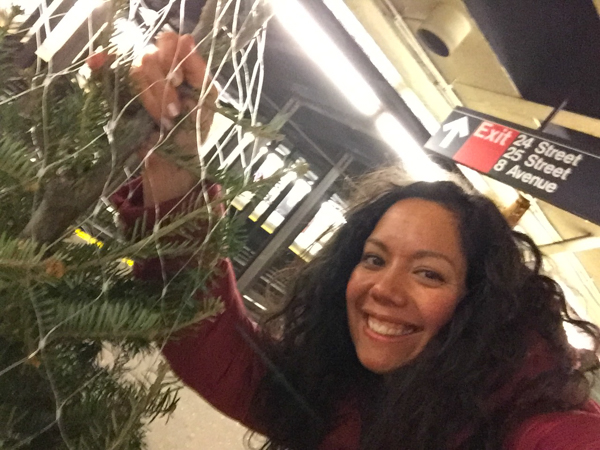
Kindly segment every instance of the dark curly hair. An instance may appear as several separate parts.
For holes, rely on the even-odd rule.
[[[539,413],[576,408],[588,399],[590,387],[582,369],[578,369],[574,352],[567,342],[562,323],[566,321],[576,325],[598,342],[600,334],[595,325],[570,317],[563,292],[555,281],[540,273],[542,258],[540,251],[528,236],[512,230],[496,206],[484,196],[468,192],[452,181],[420,182],[404,185],[389,184],[373,197],[365,199],[347,214],[347,221],[318,255],[301,270],[290,289],[284,309],[269,321],[265,330],[271,343],[267,351],[275,368],[264,377],[254,398],[251,413],[269,438],[263,449],[314,450],[334,426],[339,405],[350,398],[358,401],[361,418],[361,448],[371,450],[393,450],[440,449],[452,446],[464,449],[500,449],[508,432],[526,418]],[[365,242],[384,213],[395,203],[405,198],[420,198],[436,202],[455,214],[459,220],[462,245],[468,264],[466,296],[458,305],[452,318],[429,343],[416,359],[390,374],[377,375],[368,371],[358,361],[348,328],[346,312],[345,289],[351,273],[360,260]],[[551,369],[532,379],[515,380],[529,349],[536,342],[542,342],[552,359]]]

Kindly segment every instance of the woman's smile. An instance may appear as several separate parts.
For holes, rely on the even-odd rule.
[[[367,316],[367,325],[368,329],[378,335],[389,336],[393,337],[396,336],[404,336],[408,335],[413,334],[419,330],[412,325],[400,324],[395,323],[386,321],[379,320],[372,316]]]

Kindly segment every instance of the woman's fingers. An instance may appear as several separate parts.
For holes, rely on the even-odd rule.
[[[181,55],[179,42],[180,38],[177,34],[170,32],[166,32],[159,35],[156,41],[156,45],[158,49],[159,61],[163,72],[171,84],[176,87],[182,83],[183,79],[183,71],[180,63],[181,58],[178,56]]]
[[[206,74],[206,64],[202,57],[195,51],[195,44],[191,35],[184,35],[179,38],[180,50],[180,55],[182,55],[182,67],[185,80],[194,88],[198,88],[202,87]]]
[[[195,88],[200,88],[204,81],[206,69],[206,64],[200,55],[196,52],[194,40],[191,35],[186,35],[180,36],[172,32],[163,32],[157,39],[156,43],[162,69],[165,74],[169,74],[168,77],[173,85],[177,86],[184,80],[189,84]]]
[[[214,105],[218,96],[218,92],[215,87],[208,84],[208,92],[204,93],[200,103],[195,102],[191,108],[186,108],[182,105],[189,103],[179,97],[176,88],[184,81],[196,88],[202,88],[206,80],[206,64],[202,58],[195,50],[195,43],[190,35],[180,36],[171,32],[165,32],[158,37],[156,43],[156,51],[144,55],[139,66],[132,68],[131,74],[139,93],[141,101],[155,121],[171,129],[175,118],[180,115],[182,111],[188,111],[199,106],[202,108],[200,121],[202,138],[205,138],[213,118],[214,112]]]
[[[161,105],[157,98],[156,100],[150,88],[152,83],[145,76],[144,70],[141,66],[132,68],[130,72],[130,76],[134,83],[135,87],[138,92],[139,98],[146,110],[157,123],[160,123],[161,115]]]
[[[131,69],[131,76],[139,92],[140,99],[150,115],[159,123],[166,125],[173,119],[179,115],[181,111],[180,101],[174,86],[166,80],[166,74],[163,72],[160,61],[160,56],[158,52],[145,54],[139,66]]]

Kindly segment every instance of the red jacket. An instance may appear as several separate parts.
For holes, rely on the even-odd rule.
[[[173,370],[181,379],[220,411],[251,429],[261,432],[261,428],[249,416],[250,404],[259,382],[266,372],[265,365],[249,341],[258,336],[256,326],[247,316],[230,261],[225,259],[220,263],[222,274],[213,284],[210,295],[220,297],[226,306],[224,312],[166,344],[162,352],[169,361]],[[581,410],[539,415],[525,421],[508,438],[504,446],[505,450],[600,450],[600,407],[590,400]],[[340,405],[338,426],[327,435],[319,448],[323,450],[358,450],[361,424],[358,408],[351,404]],[[144,210],[140,183],[134,182],[121,188],[113,197],[113,202],[117,205],[122,221],[130,227],[145,211],[148,215],[147,224],[152,227],[155,208]],[[546,358],[543,348],[535,348],[528,354],[523,373],[539,373],[540,366]],[[136,267],[136,275],[144,278],[155,277],[158,272],[156,261]],[[173,201],[160,205],[161,212],[170,211],[177,202]]]

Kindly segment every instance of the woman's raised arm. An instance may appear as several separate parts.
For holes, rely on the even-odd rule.
[[[138,179],[121,188],[113,197],[123,222],[129,229],[142,216],[146,216],[145,225],[151,228],[155,221],[182,207],[180,200],[190,192],[197,194],[200,189],[205,189],[209,198],[220,197],[220,186],[198,180],[194,175],[153,151],[156,143],[171,131],[175,132],[174,139],[178,154],[198,157],[198,146],[205,139],[213,120],[217,91],[213,86],[202,90],[207,92],[198,102],[178,95],[177,88],[183,81],[197,89],[210,85],[204,61],[194,50],[194,43],[190,36],[180,36],[173,33],[163,33],[157,40],[156,51],[146,54],[132,70],[131,74],[143,104],[160,128],[140,151],[144,162],[141,185]],[[256,430],[261,430],[250,418],[250,405],[257,386],[266,371],[264,363],[255,352],[255,346],[260,336],[255,325],[246,314],[241,295],[238,290],[231,262],[226,258],[219,262],[215,276],[206,292],[197,294],[199,302],[204,297],[217,297],[224,303],[224,311],[217,316],[180,331],[175,339],[166,342],[162,349],[173,370],[182,380],[223,413]],[[162,273],[179,267],[178,261],[155,259],[135,262],[134,275],[149,281],[162,280]],[[197,133],[184,126],[180,132],[172,127],[179,116],[191,112],[188,117],[195,122]]]

